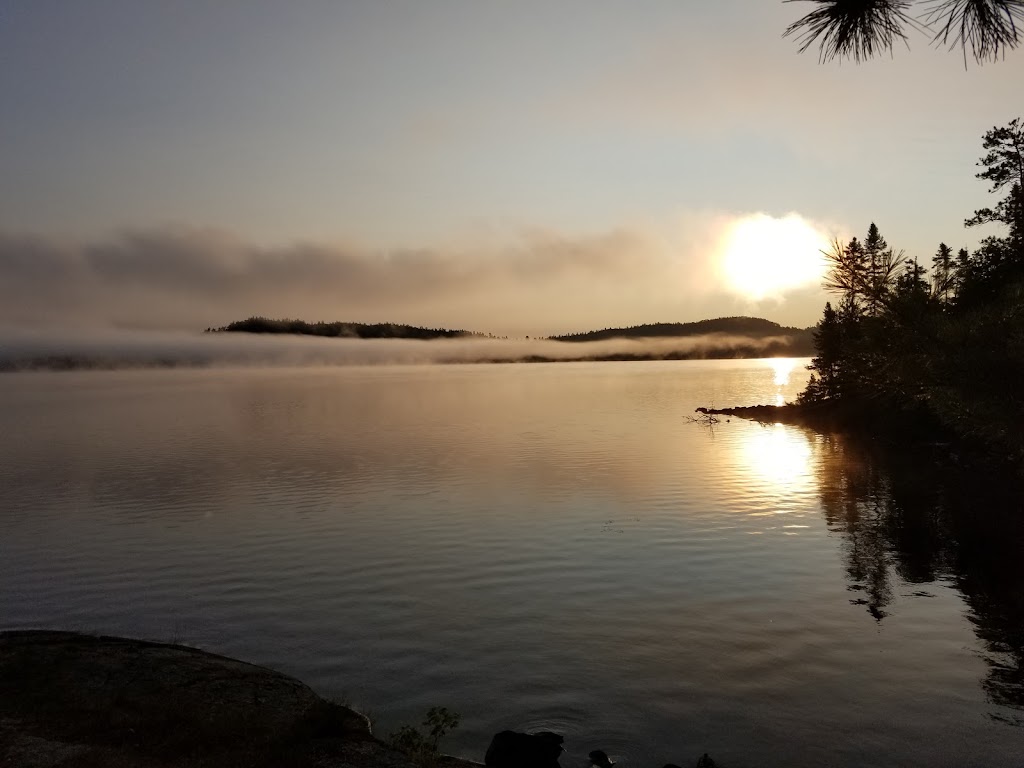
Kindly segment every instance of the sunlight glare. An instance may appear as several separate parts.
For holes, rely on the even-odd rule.
[[[770,362],[774,373],[774,384],[777,386],[785,386],[789,384],[790,376],[792,372],[797,366],[797,360],[793,358],[772,358]]]
[[[807,488],[811,483],[810,467],[811,447],[806,437],[798,430],[786,427],[780,423],[751,432],[744,442],[743,451],[748,463],[756,474],[781,491],[791,492]]]
[[[790,214],[782,218],[776,218],[760,213],[741,218],[730,226],[723,240],[718,267],[728,287],[749,300],[779,298],[787,291],[820,283],[825,267],[821,252],[829,247],[829,238],[798,214]]]

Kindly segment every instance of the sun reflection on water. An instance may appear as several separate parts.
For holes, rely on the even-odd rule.
[[[789,384],[790,376],[792,372],[797,366],[797,360],[792,358],[772,358],[771,365],[774,372],[774,384],[777,386],[785,386]]]
[[[746,461],[754,474],[780,491],[788,493],[810,490],[813,478],[810,469],[811,447],[806,435],[799,430],[787,427],[781,424],[774,424],[750,432],[743,442],[742,450]]]

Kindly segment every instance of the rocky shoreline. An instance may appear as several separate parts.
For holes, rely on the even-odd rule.
[[[530,734],[504,730],[492,738],[483,764],[438,753],[438,737],[458,722],[458,716],[438,708],[427,714],[436,727],[422,738],[416,728],[401,729],[416,735],[417,749],[404,749],[400,738],[385,742],[373,735],[368,718],[346,706],[324,699],[300,681],[270,669],[186,646],[118,637],[45,630],[0,631],[0,768],[485,768],[559,768],[563,736],[546,731]],[[611,768],[614,764],[602,750],[590,752],[592,768]],[[711,768],[715,764],[706,754],[697,761],[698,768]]]
[[[415,768],[415,763],[374,736],[366,716],[323,698],[301,682],[272,670],[184,646],[121,638],[52,631],[0,632],[0,765],[4,768],[181,768],[261,766],[280,768]],[[476,768],[476,763],[447,758],[443,762],[452,768]]]

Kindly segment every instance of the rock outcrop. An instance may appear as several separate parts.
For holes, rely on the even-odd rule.
[[[323,699],[302,682],[272,670],[183,646],[111,637],[98,637],[66,632],[22,631],[0,633],[0,765],[4,768],[144,768],[198,768],[202,766],[287,766],[291,768],[409,768],[410,761],[373,737],[367,719],[355,711]]]

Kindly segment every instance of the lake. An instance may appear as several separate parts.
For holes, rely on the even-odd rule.
[[[692,764],[707,751],[723,766],[864,765],[1007,766],[1024,764],[1024,542],[1020,498],[937,471],[925,461],[793,427],[732,420],[708,427],[686,421],[695,408],[792,400],[807,379],[804,359],[664,362],[201,369],[7,374],[0,382],[0,628],[76,629],[181,642],[279,669],[370,714],[380,736],[440,705],[462,713],[462,724],[442,745],[451,752],[481,760],[493,732],[550,729],[566,735],[565,768],[584,768],[588,751],[601,747],[625,768]]]

